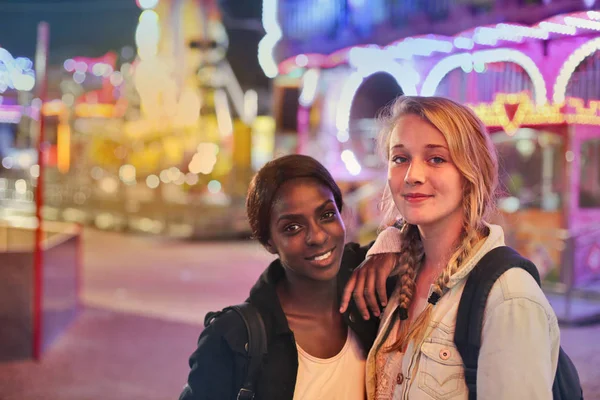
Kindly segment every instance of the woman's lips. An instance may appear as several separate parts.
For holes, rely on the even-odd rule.
[[[420,194],[412,194],[408,195],[403,196],[406,201],[410,203],[419,203],[424,201],[434,196],[429,195],[421,194]]]
[[[334,252],[336,248],[334,246],[334,248],[324,253],[321,253],[318,255],[306,258],[309,261],[313,264],[317,266],[322,266],[320,267],[328,266],[330,265],[332,260],[333,260]]]

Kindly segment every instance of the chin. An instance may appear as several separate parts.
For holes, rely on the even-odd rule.
[[[313,280],[323,282],[328,282],[336,279],[339,271],[339,267],[338,269],[335,269],[335,273],[328,271],[324,273],[318,273],[313,276]]]
[[[408,223],[412,225],[421,225],[428,224],[434,221],[435,221],[436,217],[432,218],[431,214],[423,213],[408,212],[402,214],[404,220]]]
[[[409,224],[418,226],[422,228],[427,227],[432,227],[436,226],[436,224],[442,221],[442,219],[429,217],[420,217],[418,218],[407,218],[405,219]]]
[[[317,270],[313,269],[309,271],[307,271],[305,276],[311,280],[319,282],[327,282],[336,279],[340,268],[336,268],[333,266]]]
[[[320,267],[310,266],[310,272],[309,274],[312,279],[319,281],[328,281],[332,280],[336,278],[340,270],[341,266],[341,257],[337,257],[330,265],[324,267]]]

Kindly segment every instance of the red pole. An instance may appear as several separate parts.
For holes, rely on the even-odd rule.
[[[76,306],[78,312],[81,308],[81,297],[83,281],[83,259],[84,255],[83,248],[83,237],[84,231],[82,225],[78,223],[76,231],[77,233],[76,250],[77,254],[76,267]]]
[[[37,45],[35,59],[35,63],[37,90],[37,95],[40,100],[39,121],[39,130],[37,146],[39,173],[35,194],[36,204],[36,215],[37,225],[35,235],[34,268],[33,315],[33,358],[38,361],[41,357],[42,337],[42,322],[43,276],[43,228],[42,224],[43,220],[42,212],[44,200],[44,169],[46,145],[44,131],[45,126],[43,112],[43,105],[46,100],[47,90],[47,61],[49,41],[49,25],[45,22],[38,23],[37,38]]]

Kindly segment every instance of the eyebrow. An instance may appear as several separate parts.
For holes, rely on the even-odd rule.
[[[447,150],[449,149],[446,146],[437,144],[427,144],[424,148],[431,149],[441,148]],[[405,146],[403,144],[393,145],[392,149],[401,148],[405,148]]]
[[[281,220],[288,219],[294,219],[302,216],[299,214],[283,214],[278,218],[277,222],[280,222]],[[328,206],[329,204],[334,203],[333,200],[329,199],[316,208],[317,213],[318,212],[322,210]]]

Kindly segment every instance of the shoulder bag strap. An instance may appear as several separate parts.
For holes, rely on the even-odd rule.
[[[459,303],[454,341],[463,360],[465,372],[465,379],[469,392],[469,400],[476,400],[476,385],[478,360],[481,343],[481,335],[485,308],[488,296],[493,285],[500,276],[509,269],[516,267],[522,268],[529,272],[539,284],[540,282],[539,272],[533,263],[519,255],[516,251],[509,247],[503,246],[492,250],[483,257],[469,275]]]
[[[237,396],[237,400],[252,400],[255,395],[255,383],[263,360],[267,353],[267,335],[263,319],[256,307],[249,303],[242,304],[228,307],[237,313],[242,319],[246,325],[248,336],[247,350],[248,354],[248,367],[245,381]]]

